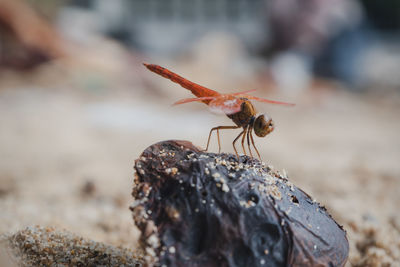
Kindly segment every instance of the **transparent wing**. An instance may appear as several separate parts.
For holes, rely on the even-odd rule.
[[[188,98],[180,100],[172,104],[174,105],[185,104],[185,103],[194,102],[198,101],[199,102],[209,101],[215,99],[215,97],[199,97],[195,98]]]
[[[220,113],[228,115],[236,113],[240,111],[241,109],[241,105],[243,101],[237,97],[236,97],[231,94],[229,95],[222,95],[214,98],[208,105],[211,111],[215,113]]]
[[[272,100],[257,97],[245,94],[240,95],[242,96],[249,99],[255,100],[261,102],[273,104],[276,104],[288,106],[295,106],[295,104],[291,103],[284,102]]]
[[[252,90],[241,91],[243,92],[232,93],[229,95],[236,95],[234,96],[240,95],[244,95],[248,93],[254,92],[257,90],[255,89],[250,89]]]

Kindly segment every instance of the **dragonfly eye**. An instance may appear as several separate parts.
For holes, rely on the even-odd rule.
[[[272,120],[272,119],[265,115],[261,115],[256,118],[256,119],[253,126],[255,134],[260,137],[264,137],[265,136],[274,130],[274,124]]]

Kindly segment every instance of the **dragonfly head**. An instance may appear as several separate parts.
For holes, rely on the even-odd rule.
[[[274,123],[270,117],[268,115],[262,114],[263,115],[259,115],[255,120],[253,126],[255,134],[259,137],[264,137],[268,134],[272,132],[274,129]]]

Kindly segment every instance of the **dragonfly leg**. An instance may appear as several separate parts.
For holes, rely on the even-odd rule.
[[[250,136],[252,144],[255,149],[257,154],[260,161],[262,161],[261,158],[261,157],[258,150],[255,145],[253,137],[251,132],[250,131]]]
[[[212,128],[210,131],[208,138],[207,145],[205,151],[207,151],[209,146],[210,141],[212,133],[212,132],[216,130],[217,132],[218,139],[219,151],[221,150],[219,134],[219,130],[226,129],[236,129],[240,127],[238,126],[219,126]]]
[[[218,142],[218,146],[219,150],[218,148],[218,153],[222,152],[221,151],[220,139],[219,130],[220,129],[217,129],[217,136]]]
[[[253,157],[250,145],[250,137],[252,129],[252,128],[253,127],[249,126],[247,134],[247,143],[249,152],[250,154],[252,160],[253,158]]]
[[[247,129],[249,128],[245,127],[247,128],[244,128],[243,132],[242,139],[241,143],[244,154],[245,155],[247,155],[244,144],[245,139],[247,134]]]
[[[238,162],[240,158],[236,148],[235,145],[236,141],[243,135],[244,131],[244,130],[234,139],[233,143],[233,147],[235,152],[238,159]]]

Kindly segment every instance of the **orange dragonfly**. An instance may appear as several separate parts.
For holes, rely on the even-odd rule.
[[[247,94],[256,90],[250,90],[236,93],[226,94],[222,94],[190,81],[167,69],[157,65],[143,63],[149,70],[166,78],[180,85],[184,88],[189,90],[197,97],[183,99],[174,103],[174,105],[182,104],[192,102],[202,102],[208,105],[211,111],[227,115],[237,125],[233,126],[218,126],[211,129],[208,138],[206,152],[209,146],[211,136],[213,131],[217,131],[219,154],[221,149],[219,131],[223,129],[234,129],[243,128],[242,132],[233,140],[233,147],[237,157],[239,157],[235,144],[240,137],[242,137],[241,143],[244,154],[246,155],[245,145],[244,147],[245,138],[247,137],[247,145],[251,157],[253,157],[250,145],[250,140],[260,160],[261,158],[258,150],[255,145],[252,130],[259,137],[264,137],[274,130],[274,124],[271,118],[267,114],[262,114],[258,116],[256,111],[250,100],[254,100],[267,103],[289,106],[293,106],[294,104],[284,102],[269,100]]]

